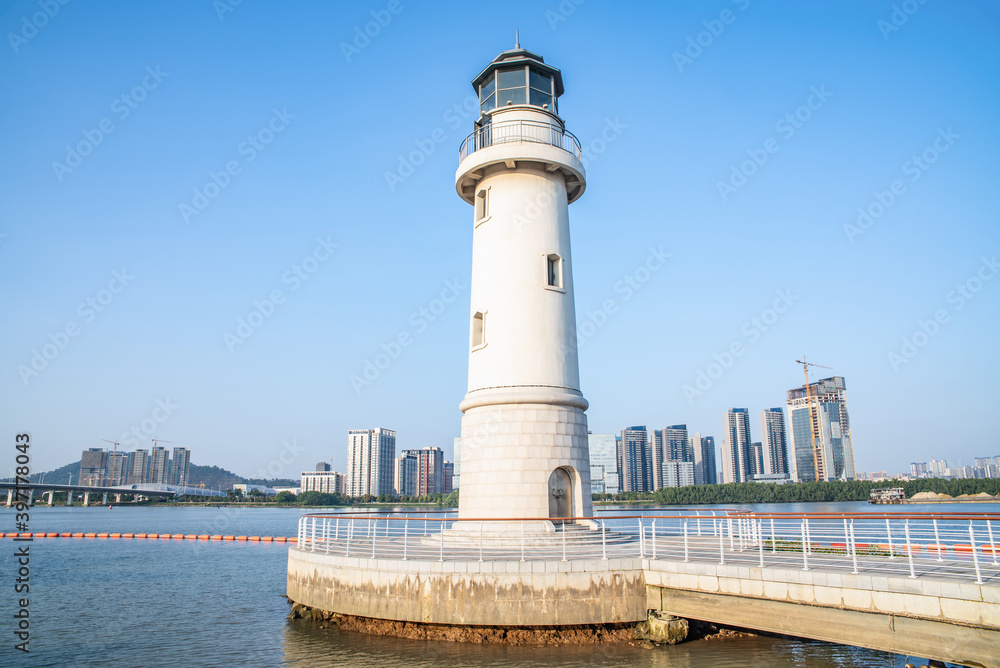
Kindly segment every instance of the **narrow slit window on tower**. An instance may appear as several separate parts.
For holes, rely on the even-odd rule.
[[[561,289],[563,287],[562,266],[562,258],[555,254],[550,254],[546,256],[546,275],[547,287],[557,288]]]
[[[489,217],[489,188],[484,188],[479,190],[478,190],[475,201],[475,221],[480,222]]]
[[[485,345],[485,314],[482,312],[476,312],[472,321],[472,348],[475,349]]]

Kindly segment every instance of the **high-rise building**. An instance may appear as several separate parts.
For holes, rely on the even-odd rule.
[[[617,450],[617,439],[614,433],[592,433],[588,436],[592,491],[594,493],[616,494],[620,492],[620,485]]]
[[[663,463],[664,478],[664,487],[666,488],[690,486],[695,484],[695,466],[693,462],[675,461],[669,461]]]
[[[654,429],[651,435],[650,446],[650,453],[652,476],[652,490],[658,490],[664,486],[663,477],[663,464],[665,460],[663,444],[663,430],[658,429]]]
[[[717,484],[717,474],[714,436],[702,437],[699,433],[695,433],[689,439],[691,451],[693,455],[695,484]]]
[[[189,482],[190,470],[190,450],[183,447],[174,447],[173,454],[170,470],[170,479],[172,484],[183,486],[187,486]]]
[[[764,457],[763,446],[761,442],[752,442],[750,445],[750,475],[751,479],[760,476],[764,475]]]
[[[327,472],[332,470],[332,467],[330,463],[323,461],[325,462],[318,462],[315,469],[316,472]]]
[[[128,454],[126,484],[141,484],[149,482],[149,450],[136,450]]]
[[[763,450],[763,473],[770,476],[782,474],[788,474],[788,453],[786,427],[783,409],[779,407],[762,410],[760,414],[762,446]]]
[[[443,465],[442,492],[444,494],[450,494],[454,489],[453,483],[454,477],[454,463],[446,460]]]
[[[910,474],[911,478],[926,478],[929,474],[928,466],[926,462],[910,462]]]
[[[748,408],[733,408],[726,412],[724,422],[724,434],[722,448],[722,474],[723,482],[728,483],[749,481],[752,467],[751,458],[751,440]]]
[[[690,446],[686,425],[673,425],[660,430],[655,430],[651,449],[653,474],[653,490],[669,486],[665,480],[664,465],[669,462],[694,462],[694,453]]]
[[[652,459],[648,433],[645,426],[634,426],[623,430],[621,437],[622,465],[622,491],[629,492],[645,492],[653,490]]]
[[[787,406],[789,415],[791,443],[790,472],[792,479],[799,482],[822,480],[855,480],[854,455],[846,401],[846,387],[843,377],[835,376],[787,391]]]
[[[392,495],[394,490],[393,484],[396,435],[394,431],[382,428],[362,430],[350,430],[348,434],[348,456],[346,477],[347,495],[353,497]]]
[[[417,478],[419,466],[419,459],[415,450],[404,450],[394,461],[394,493],[398,496],[417,496]]]
[[[169,470],[169,452],[162,446],[154,446],[150,452],[149,477],[149,482],[155,484],[166,484],[169,480],[168,476]]]
[[[454,460],[453,465],[452,490],[459,490],[461,470],[461,437],[455,437],[453,441],[453,454]]]
[[[930,472],[933,477],[944,477],[948,468],[947,462],[944,460],[936,460],[932,459],[928,464]]]
[[[80,464],[80,471],[79,484],[83,486],[103,486],[107,484],[107,466],[108,464],[107,451],[101,448],[90,448],[82,453]]]
[[[397,483],[395,488],[400,495],[423,496],[441,492],[443,488],[444,465],[443,450],[436,447],[427,447],[420,449],[404,450],[400,456],[395,459],[394,474]]]
[[[128,454],[124,452],[115,452],[108,452],[107,479],[107,484],[113,486],[123,485],[126,484],[128,468]]]

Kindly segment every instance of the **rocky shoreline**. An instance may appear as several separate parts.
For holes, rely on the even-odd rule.
[[[339,629],[375,635],[385,635],[416,640],[432,640],[481,644],[546,645],[623,643],[649,648],[691,640],[723,640],[754,635],[748,632],[651,612],[648,621],[632,623],[547,627],[493,627],[432,624],[387,620],[334,613],[288,601],[293,605],[287,619],[311,621],[323,629]]]

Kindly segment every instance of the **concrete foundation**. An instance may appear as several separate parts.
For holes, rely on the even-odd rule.
[[[638,622],[647,619],[645,580],[636,560],[464,562],[414,561],[348,558],[291,549],[289,553],[287,591],[290,600],[321,610],[364,617],[424,623],[483,626],[554,626]]]

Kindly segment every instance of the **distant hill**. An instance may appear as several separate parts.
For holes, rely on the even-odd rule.
[[[208,488],[220,488],[224,490],[231,489],[234,484],[253,484],[283,487],[297,487],[300,481],[289,479],[248,479],[216,466],[202,466],[191,463],[189,477],[189,486],[198,486],[202,483]],[[77,461],[47,472],[30,475],[31,482],[46,482],[58,484],[70,484],[70,474],[74,483],[79,482],[81,464]]]

